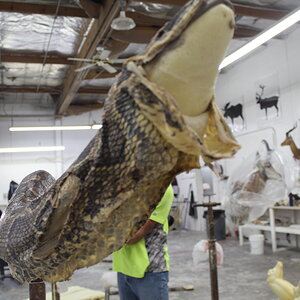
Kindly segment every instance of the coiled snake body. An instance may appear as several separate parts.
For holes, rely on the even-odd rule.
[[[51,282],[67,280],[76,269],[96,264],[115,250],[119,249],[125,242],[147,218],[176,174],[199,167],[199,154],[206,161],[232,156],[239,147],[236,143],[214,102],[213,89],[218,66],[233,32],[233,13],[224,1],[211,1],[194,0],[188,3],[171,22],[161,29],[153,39],[144,55],[131,58],[124,64],[122,72],[111,89],[106,103],[102,127],[78,158],[60,178],[56,180],[45,171],[38,171],[29,175],[22,181],[10,202],[0,222],[0,257],[8,262],[13,276],[21,282],[39,279]],[[176,59],[177,51],[189,45],[190,37],[193,33],[189,28],[200,26],[197,30],[197,43],[211,61],[204,69],[196,70],[195,80],[188,80],[187,96],[196,86],[200,95],[197,99],[195,110],[197,114],[190,113],[182,101],[194,101],[193,97],[186,99],[183,86],[178,92],[171,90],[182,83],[174,84],[176,73],[184,74],[186,65],[176,66],[193,55],[194,47],[186,57],[180,53],[180,60]],[[220,34],[220,38],[215,36],[211,46],[206,40],[201,43],[201,34],[205,37],[208,29]],[[160,77],[167,61],[169,76]],[[182,77],[187,79],[192,70]],[[214,55],[209,51],[214,46]],[[206,73],[203,78],[199,72]],[[175,66],[172,72],[172,62]]]

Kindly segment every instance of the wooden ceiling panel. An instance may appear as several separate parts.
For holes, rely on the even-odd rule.
[[[69,65],[74,64],[74,62],[70,60],[69,61],[67,56],[66,56],[55,54],[48,53],[45,61],[45,54],[43,53],[30,52],[10,51],[1,51],[1,55],[0,60],[3,62],[24,63],[51,64],[58,64]]]
[[[37,87],[33,86],[0,86],[0,94],[1,92],[14,93],[42,93],[57,94],[61,94],[63,90],[61,89],[63,88],[45,87],[39,87],[38,91],[37,92]],[[86,87],[82,88],[78,88],[77,93],[82,94],[107,94],[109,90],[109,88],[101,88]]]
[[[137,27],[129,31],[113,31],[111,34],[111,38],[116,40],[130,43],[145,44],[149,43],[149,42],[153,36],[154,36],[158,29],[153,27]]]

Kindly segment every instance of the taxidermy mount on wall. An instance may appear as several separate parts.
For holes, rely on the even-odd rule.
[[[231,120],[233,125],[234,123],[234,119],[240,117],[242,117],[241,118],[243,122],[243,127],[244,125],[243,109],[243,105],[239,103],[235,105],[230,105],[230,102],[228,102],[223,109],[224,113],[225,114],[223,114],[225,118],[229,117]]]
[[[277,104],[278,104],[279,98],[278,96],[274,96],[268,97],[263,98],[263,95],[265,87],[264,85],[261,85],[259,86],[261,90],[260,94],[258,93],[256,93],[256,103],[260,105],[260,109],[262,110],[265,109],[266,120],[267,119],[268,119],[267,109],[273,107],[273,106],[275,107],[277,112],[277,117],[279,110]]]
[[[298,148],[297,147],[294,141],[292,136],[290,134],[295,128],[296,130],[297,124],[297,122],[292,129],[291,129],[286,132],[286,136],[285,140],[281,143],[281,146],[289,146],[293,154],[295,159],[300,160],[300,149]]]
[[[133,57],[125,62],[121,73],[110,90],[104,109],[103,126],[76,160],[62,176],[56,180],[45,171],[37,171],[24,178],[10,202],[0,223],[0,257],[8,262],[13,276],[21,282],[39,279],[50,282],[62,281],[70,278],[74,270],[96,264],[113,252],[121,248],[124,244],[148,218],[176,174],[195,168],[199,168],[199,155],[207,162],[222,158],[232,157],[240,147],[236,142],[214,100],[214,88],[219,66],[234,32],[234,15],[230,3],[225,0],[206,1],[202,0],[195,0],[187,3],[172,20],[165,25],[153,38],[144,55]]]

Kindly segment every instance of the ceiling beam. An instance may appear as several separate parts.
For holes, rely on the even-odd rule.
[[[19,2],[0,2],[0,11],[6,12],[26,14],[34,14],[51,15],[55,15],[56,13],[57,6],[55,5],[38,4]],[[71,17],[75,17],[88,18],[88,16],[82,8],[72,7],[60,6],[58,11],[57,14],[59,16]]]
[[[68,109],[67,114],[69,116],[76,115],[80,115],[80,114],[96,110],[103,108],[104,104],[100,103],[98,104],[91,104],[77,105],[79,104],[74,105],[70,105]]]
[[[45,62],[44,61],[44,53],[25,52],[11,51],[4,51],[2,50],[0,55],[0,61],[3,62],[24,63],[31,63],[35,64],[36,63],[41,64],[45,63],[46,64],[57,64],[70,65],[74,64],[74,61],[68,60],[68,57],[63,55],[55,54],[48,53]]]
[[[111,87],[98,88],[86,87],[84,88],[79,88],[77,91],[78,94],[107,94],[109,92],[110,88]]]
[[[15,93],[46,93],[56,94],[60,93],[60,89],[59,88],[49,87],[39,87],[39,88],[38,92],[37,91],[37,87],[35,86],[9,86],[5,85],[7,86],[0,86],[0,92]]]
[[[119,74],[117,73],[110,73],[105,71],[101,68],[96,68],[98,69],[93,69],[89,71],[85,78],[85,80],[102,79],[112,78],[117,76]]]
[[[117,14],[119,14],[120,9],[118,1],[113,1],[105,0],[101,10],[100,19],[95,19],[79,52],[77,57],[82,58],[91,58],[95,54],[96,48],[100,45],[103,40],[108,39],[110,32],[110,24]],[[71,67],[68,73],[64,84],[64,88],[61,97],[58,102],[57,107],[57,114],[64,114],[67,110],[72,101],[76,94],[79,89],[81,82],[85,77],[89,70],[87,70],[80,72],[75,72],[75,70],[79,68],[83,65],[79,60],[75,65]]]
[[[234,33],[234,37],[235,39],[244,38],[248,38],[253,37],[257,35],[262,31],[257,29],[251,28],[238,26],[237,28],[236,26]]]
[[[90,18],[99,18],[100,14],[100,9],[101,5],[98,3],[94,2],[90,0],[76,0],[77,4],[83,9]]]
[[[273,9],[261,7],[251,7],[246,5],[234,4],[235,14],[243,16],[266,19],[273,20],[278,20],[284,17],[291,12],[286,10]]]
[[[186,4],[189,0],[142,0],[139,2],[149,3],[160,4],[167,5],[182,6]]]
[[[122,30],[124,31],[112,31],[111,36],[111,38],[120,41],[132,43],[145,44],[149,43],[149,42],[154,35],[155,35],[159,28],[151,27],[143,27],[139,26],[129,31]]]
[[[134,20],[137,26],[155,26],[159,28],[163,26],[167,21],[167,19],[159,18],[152,17],[141,13],[128,11],[127,10],[126,15]]]
[[[37,87],[31,86],[0,86],[0,92],[15,93],[38,93],[38,94],[43,93],[56,94],[60,94],[62,93],[62,89],[53,87],[39,87],[39,88],[38,92],[37,91]],[[83,94],[107,94],[109,90],[109,87],[105,88],[81,87],[83,88],[78,89],[76,93]]]

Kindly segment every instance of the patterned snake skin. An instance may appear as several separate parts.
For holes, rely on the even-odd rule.
[[[165,190],[176,174],[199,167],[199,154],[208,162],[221,158],[231,157],[239,147],[234,139],[221,114],[212,99],[208,107],[209,117],[205,129],[205,139],[187,124],[177,106],[174,97],[154,83],[148,80],[144,67],[158,55],[163,55],[166,45],[177,39],[193,20],[214,5],[218,4],[222,1],[214,1],[209,6],[205,0],[195,0],[188,3],[173,20],[159,31],[150,44],[145,54],[131,59],[124,64],[123,69],[109,93],[104,110],[103,126],[77,159],[57,181],[45,171],[37,171],[23,179],[4,213],[0,222],[0,257],[7,261],[14,277],[21,282],[40,279],[50,282],[68,280],[76,269],[90,266],[97,263],[122,246],[125,242],[144,222],[160,200]]]

